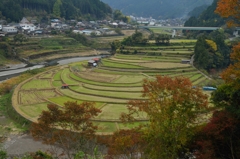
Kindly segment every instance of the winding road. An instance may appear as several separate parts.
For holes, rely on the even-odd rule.
[[[9,65],[8,64],[9,68],[2,70],[0,70],[1,71],[0,74],[0,81],[3,81],[9,79],[9,78],[17,76],[22,73],[28,70],[34,70],[32,69],[42,68],[46,66],[44,65],[37,65],[30,67],[25,68],[26,64],[20,63],[22,64],[13,65]],[[89,60],[93,58],[99,58],[102,56],[90,56],[86,57],[83,57],[69,58],[61,60],[57,60],[58,65],[64,65],[74,62],[82,61],[87,60]]]

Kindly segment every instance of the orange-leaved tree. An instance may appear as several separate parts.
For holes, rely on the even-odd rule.
[[[239,128],[240,126],[240,70],[239,72],[240,66],[240,44],[233,46],[233,51],[231,55],[231,61],[232,63],[221,75],[225,83],[219,86],[217,90],[213,92],[211,97],[212,101],[215,106],[220,108],[219,111],[215,111],[211,119],[207,125],[203,127],[203,129],[200,134],[196,140],[197,142],[193,144],[199,146],[197,149],[197,153],[196,157],[200,159],[212,159],[216,158],[217,159],[224,158],[235,159],[240,158],[240,152],[239,154],[240,144],[240,136],[239,138],[240,130]]]
[[[113,156],[119,156],[119,158],[131,158],[131,159],[135,158],[139,158],[140,155],[143,151],[144,145],[144,141],[142,137],[142,132],[139,130],[142,128],[138,127],[136,128],[116,131],[112,136],[110,136],[107,144],[108,148],[108,155]]]
[[[142,96],[146,98],[146,100],[136,100],[130,101],[128,105],[129,113],[127,114],[122,114],[121,119],[124,121],[135,121],[140,113],[138,112],[144,112],[149,120],[149,123],[142,129],[143,133],[143,137],[146,142],[144,154],[153,159],[163,159],[167,158],[170,159],[174,159],[178,157],[178,153],[182,151],[182,150],[193,134],[193,129],[194,125],[197,121],[197,116],[199,115],[200,111],[206,108],[208,104],[207,97],[199,88],[193,88],[191,82],[188,78],[180,77],[173,78],[169,77],[156,76],[156,80],[144,80]]]
[[[238,44],[234,46],[232,50],[231,57],[232,64],[230,64],[230,65],[221,75],[225,82],[229,84],[232,83],[232,84],[235,83],[236,87],[238,87],[239,90],[240,88],[240,70],[239,72],[240,68],[240,43],[238,43]]]
[[[217,13],[221,16],[225,18],[228,18],[228,20],[227,24],[230,26],[239,26],[240,24],[239,22],[240,18],[240,1],[238,0],[219,0],[217,4],[217,7],[215,11]]]
[[[66,155],[70,158],[79,151],[85,152],[85,145],[94,135],[97,128],[90,120],[99,114],[102,111],[94,107],[94,103],[86,102],[79,104],[76,102],[66,102],[63,108],[53,104],[48,104],[48,111],[43,111],[38,120],[38,122],[32,124],[31,132],[34,138],[42,140],[44,143],[52,145],[55,144],[59,145],[62,149],[65,155]]]
[[[222,78],[225,82],[223,85],[219,86],[217,91],[215,91],[212,95],[212,99],[216,107],[217,106],[225,109],[229,112],[240,117],[240,71],[240,43],[233,47],[231,55],[231,63],[227,69],[222,72],[221,76]]]

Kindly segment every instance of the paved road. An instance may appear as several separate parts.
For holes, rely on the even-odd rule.
[[[14,74],[16,74],[24,72],[28,70],[32,70],[37,68],[41,68],[45,66],[43,65],[38,65],[30,67],[26,68],[22,68],[13,70],[11,70],[0,72],[0,77],[6,76]]]
[[[219,27],[186,27],[172,26],[138,26],[141,28],[158,28],[165,29],[169,29],[173,30],[171,29],[178,30],[216,30],[221,28]]]
[[[7,71],[17,69],[23,68],[27,66],[28,65],[24,63],[20,63],[18,64],[7,64],[5,69],[0,69],[0,71]]]
[[[25,68],[20,68],[24,66],[26,65],[24,64],[20,64],[18,65],[11,65],[11,69],[8,69],[10,70],[0,72],[0,81],[3,81],[7,79],[12,77],[17,76],[23,72],[27,71],[28,70],[33,70],[33,69],[45,67],[45,65],[36,65],[31,67]],[[82,61],[87,60],[89,60],[93,58],[99,58],[102,56],[91,56],[87,57],[81,57],[71,58],[57,61],[58,65],[63,65],[68,64],[74,62]],[[16,69],[14,70],[12,70],[14,68]],[[15,68],[19,68],[20,69],[17,69]]]
[[[57,62],[59,65],[63,65],[68,64],[74,62],[82,61],[87,60],[91,60],[93,58],[99,58],[102,56],[91,56],[87,57],[79,57],[62,60],[60,60]]]

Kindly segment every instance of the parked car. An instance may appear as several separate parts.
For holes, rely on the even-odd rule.
[[[43,31],[41,30],[37,30],[36,29],[35,34],[43,34]]]

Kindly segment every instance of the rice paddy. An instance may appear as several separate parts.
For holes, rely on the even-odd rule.
[[[86,102],[95,102],[97,108],[101,109],[102,111],[96,118],[92,119],[94,123],[99,126],[99,133],[110,133],[121,128],[130,128],[148,121],[145,114],[142,115],[141,120],[131,125],[123,125],[119,118],[122,112],[127,112],[127,104],[129,100],[139,100],[144,99],[141,95],[143,80],[146,79],[152,80],[157,75],[161,75],[173,77],[182,76],[187,77],[192,81],[195,86],[201,86],[209,81],[209,79],[190,64],[183,64],[181,59],[190,59],[193,53],[192,41],[190,41],[191,44],[184,47],[180,45],[176,46],[134,47],[125,47],[130,50],[141,50],[141,53],[128,55],[124,54],[117,54],[106,59],[102,59],[98,66],[99,67],[87,67],[87,61],[69,64],[69,65],[62,67],[58,67],[38,75],[24,82],[15,90],[13,99],[18,99],[17,104],[13,107],[18,107],[16,110],[30,120],[34,121],[38,118],[42,111],[47,109],[47,104],[52,103],[63,107],[65,102],[70,101],[75,101],[79,103]],[[62,90],[62,84],[67,84],[68,88]],[[177,41],[180,43],[186,43],[189,41]],[[152,54],[155,50],[156,54]],[[161,51],[161,55],[157,53]]]

